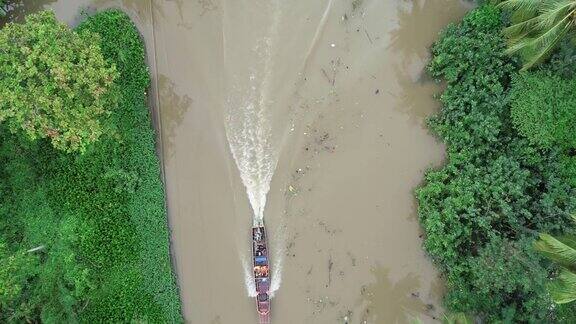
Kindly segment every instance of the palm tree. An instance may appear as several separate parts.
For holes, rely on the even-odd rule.
[[[534,243],[535,249],[561,267],[559,276],[548,285],[548,289],[554,301],[559,304],[573,302],[576,298],[576,235],[570,235],[556,238],[547,234],[540,234],[540,239]],[[576,216],[572,217],[576,222]]]
[[[509,37],[509,47],[507,51],[510,54],[518,53],[523,58],[524,62],[523,70],[528,69],[547,58],[552,51],[557,47],[559,43],[566,35],[576,31],[576,0],[505,0],[499,5],[512,11],[512,25],[504,30],[505,35]]]

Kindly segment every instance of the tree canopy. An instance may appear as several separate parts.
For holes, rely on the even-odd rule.
[[[0,122],[5,123],[11,132],[23,132],[29,139],[48,138],[56,148],[69,152],[75,151],[84,152],[88,145],[96,141],[104,131],[103,119],[108,113],[110,106],[114,104],[113,83],[117,76],[116,68],[105,61],[101,51],[99,35],[88,31],[76,32],[56,20],[54,13],[49,10],[35,14],[29,15],[24,24],[9,23],[0,30],[0,115]]]

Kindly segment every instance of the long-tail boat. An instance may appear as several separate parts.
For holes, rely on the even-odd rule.
[[[256,303],[260,324],[266,324],[270,323],[270,297],[269,293],[270,287],[270,268],[268,255],[267,238],[263,221],[259,221],[252,229],[252,235],[253,243],[252,247],[253,255],[253,267],[256,291]]]

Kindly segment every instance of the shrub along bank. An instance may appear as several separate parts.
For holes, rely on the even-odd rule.
[[[440,98],[442,105],[441,111],[429,121],[429,126],[447,146],[447,164],[440,169],[427,172],[424,185],[417,190],[420,221],[426,233],[425,248],[445,275],[447,288],[445,303],[449,310],[474,314],[490,322],[572,322],[576,321],[574,306],[555,306],[545,287],[555,269],[534,250],[532,246],[538,232],[559,233],[570,229],[570,214],[576,210],[576,176],[574,160],[574,108],[575,80],[566,78],[548,65],[536,72],[518,73],[521,63],[505,54],[506,42],[501,33],[503,27],[501,11],[492,6],[482,6],[467,15],[461,23],[448,26],[432,49],[433,57],[429,66],[431,75],[445,82],[447,86]]]
[[[54,149],[47,140],[32,142],[20,135],[11,133],[0,124],[0,234],[0,322],[95,323],[140,322],[163,323],[182,322],[179,297],[170,261],[168,229],[159,161],[155,153],[155,140],[146,99],[149,76],[142,39],[129,18],[120,11],[111,10],[95,14],[78,27],[77,32],[89,31],[100,35],[99,45],[107,62],[115,66],[118,76],[111,91],[119,103],[110,109],[108,133],[102,135],[99,141],[88,146],[84,154],[70,154]]]

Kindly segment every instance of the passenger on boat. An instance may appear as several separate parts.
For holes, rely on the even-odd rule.
[[[260,228],[257,228],[254,233],[254,240],[257,241],[261,241],[262,239],[262,234]]]
[[[259,302],[263,302],[267,301],[269,296],[267,296],[269,295],[265,293],[261,293],[257,295],[257,298]]]
[[[269,269],[268,271],[268,266],[254,266],[254,273],[256,278],[258,278],[267,277],[268,275]]]
[[[261,266],[261,273],[263,277],[267,277],[268,275],[268,266]]]
[[[261,268],[261,266],[255,266],[254,269],[254,273],[256,278],[258,278],[262,277]]]

